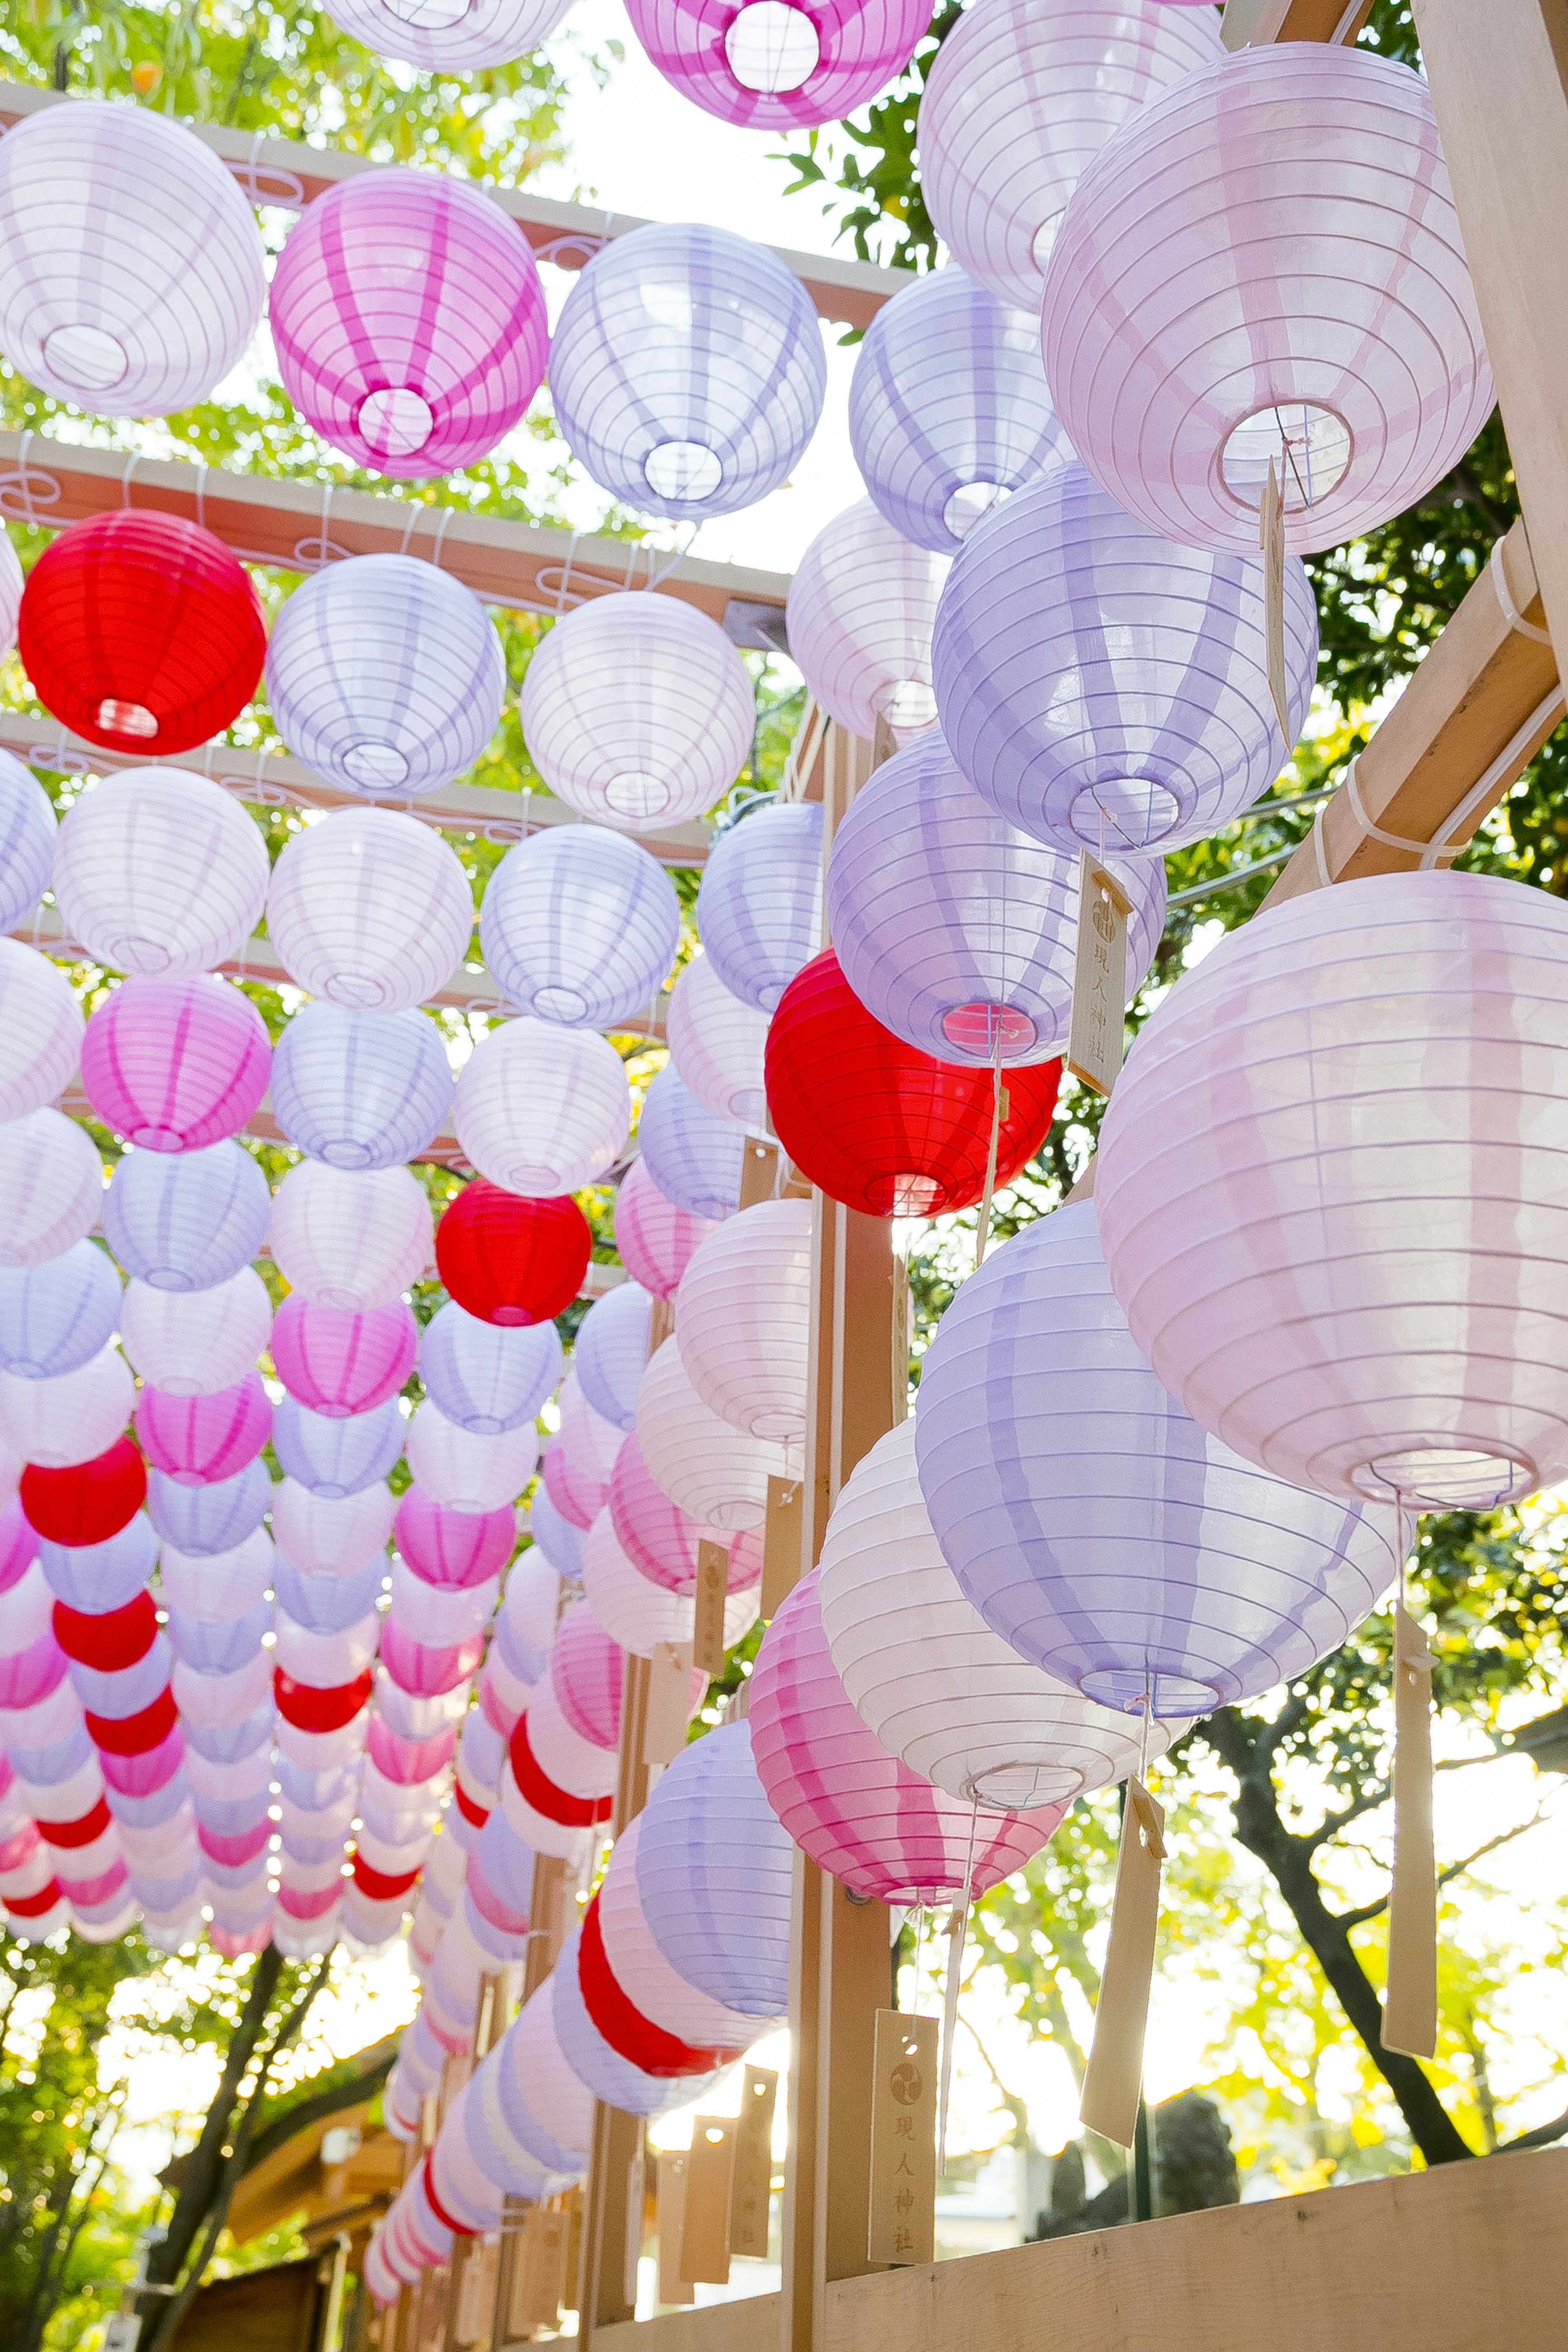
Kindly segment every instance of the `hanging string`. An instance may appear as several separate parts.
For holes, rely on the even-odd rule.
[[[977,1797],[972,1803],[962,1903],[955,1910],[950,1923],[939,2086],[936,2171],[939,2179],[945,2169],[946,2146],[955,2036],[968,1915],[971,1904],[978,1808]]]
[[[1010,1108],[1007,1090],[1002,1087],[1003,1012],[998,1006],[994,1013],[996,1031],[993,1064],[993,1102],[986,1174],[977,1228],[975,1269],[977,1273],[983,1265],[989,1240],[1001,1122]]]

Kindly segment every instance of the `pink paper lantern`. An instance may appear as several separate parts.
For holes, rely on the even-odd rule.
[[[714,1224],[679,1207],[660,1192],[641,1159],[635,1160],[620,1185],[615,1206],[615,1244],[629,1275],[643,1289],[663,1299],[673,1297],[692,1255]]]
[[[704,110],[729,123],[768,131],[807,129],[841,120],[902,74],[929,21],[928,0],[629,0],[630,21],[653,63],[673,86]]]
[[[644,1577],[673,1593],[687,1597],[695,1592],[697,1574],[697,1547],[700,1540],[727,1541],[727,1532],[706,1526],[691,1517],[667,1496],[650,1473],[635,1433],[622,1449],[609,1485],[608,1504],[616,1539],[627,1557]]]
[[[623,1654],[583,1602],[570,1608],[559,1622],[550,1656],[549,1679],[562,1715],[572,1730],[598,1748],[614,1749],[619,1738],[623,1677]]]
[[[233,1387],[203,1396],[172,1396],[149,1386],[140,1391],[135,1412],[136,1433],[149,1463],[182,1486],[210,1486],[235,1475],[258,1455],[271,1431],[273,1412],[258,1371],[253,1371]]]
[[[389,1617],[382,1623],[380,1655],[387,1673],[401,1690],[418,1697],[436,1697],[455,1690],[476,1672],[484,1653],[484,1637],[480,1633],[451,1647],[430,1647],[411,1638]]]
[[[203,975],[185,980],[135,976],[121,982],[89,1020],[81,1051],[81,1079],[92,1108],[106,1125],[140,1149],[167,1153],[202,1150],[239,1133],[261,1101],[268,1083],[270,1046],[262,1017],[238,990],[219,978]]]
[[[394,1543],[408,1567],[425,1582],[438,1588],[467,1588],[498,1574],[509,1561],[517,1538],[516,1514],[509,1507],[475,1514],[439,1505],[423,1488],[414,1485],[407,1490],[398,1507],[393,1525]]]
[[[270,1350],[278,1379],[299,1403],[327,1417],[340,1419],[368,1412],[397,1394],[413,1370],[418,1346],[418,1326],[409,1307],[402,1301],[354,1313],[307,1300],[291,1293],[275,1317]]]

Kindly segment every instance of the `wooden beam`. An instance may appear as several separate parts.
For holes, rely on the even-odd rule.
[[[1352,44],[1371,16],[1374,0],[1227,0],[1222,26],[1224,41],[1231,49],[1286,41],[1313,41],[1330,44]]]

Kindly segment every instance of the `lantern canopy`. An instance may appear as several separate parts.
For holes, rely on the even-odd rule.
[[[674,1067],[666,1066],[647,1087],[640,1116],[637,1140],[647,1176],[664,1199],[692,1217],[716,1223],[732,1214],[738,1205],[745,1134],[740,1125],[699,1101],[684,1085]]]
[[[925,0],[633,0],[629,11],[633,28],[653,63],[681,94],[722,121],[758,130],[793,131],[841,121],[902,75],[925,28]]]
[[[479,1178],[462,1186],[443,1213],[435,1236],[436,1268],[452,1298],[473,1318],[505,1328],[539,1324],[564,1311],[577,1295],[591,1254],[592,1234],[580,1207],[567,1196],[523,1199]]]
[[[211,780],[177,770],[139,767],[106,778],[75,802],[60,829],[52,882],[64,927],[94,961],[129,974],[183,978],[204,972],[241,953],[261,917],[270,870],[261,834],[242,805]]]
[[[716,976],[732,994],[761,1012],[771,1013],[789,980],[816,950],[819,939],[821,863],[821,808],[820,803],[755,803],[716,839],[705,866],[697,898],[697,926],[704,950]]]
[[[471,942],[475,914],[469,884],[456,855],[437,832],[400,811],[341,808],[308,827],[287,844],[273,869],[267,908],[268,935],[290,977],[304,990],[348,1010],[389,1013],[411,1009],[431,998],[462,962]]]
[[[612,1045],[595,1031],[564,1029],[551,1023],[523,1016],[495,1028],[474,1050],[457,1078],[453,1122],[465,1154],[479,1173],[505,1189],[526,1196],[547,1197],[570,1193],[600,1180],[625,1146],[631,1121],[631,1095],[623,1064]]]
[[[658,994],[679,948],[680,908],[674,885],[658,863],[634,842],[601,827],[580,825],[545,829],[508,851],[486,887],[479,930],[486,968],[517,1011],[564,1025],[607,1028],[645,1010]]]
[[[944,559],[911,543],[867,500],[860,500],[826,525],[810,544],[791,582],[786,612],[790,652],[815,698],[842,728],[863,738],[873,739],[881,719],[898,741],[906,741],[936,721],[931,664],[932,629],[947,568]]]

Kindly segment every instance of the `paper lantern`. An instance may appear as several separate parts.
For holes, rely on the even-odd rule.
[[[732,513],[755,503],[784,482],[815,431],[826,389],[826,367],[818,317],[800,282],[773,251],[713,226],[650,224],[605,244],[576,278],[560,315],[550,352],[550,389],[556,415],[570,450],[598,485],[635,509],[679,520]]]
[[[272,1409],[258,1372],[253,1369],[236,1386],[208,1395],[172,1397],[151,1386],[141,1389],[136,1403],[136,1431],[151,1465],[183,1485],[213,1485],[235,1476],[260,1451],[272,1431]]]
[[[672,1297],[692,1253],[712,1227],[710,1222],[676,1206],[659,1191],[640,1155],[628,1170],[617,1191],[614,1215],[615,1245],[629,1276],[643,1290],[661,1298]]]
[[[51,960],[18,940],[0,937],[0,1119],[11,1122],[57,1100],[74,1075],[79,1056],[84,1025],[81,1011],[66,974]]]
[[[665,1200],[692,1217],[716,1223],[735,1213],[738,1203],[745,1140],[741,1126],[701,1103],[685,1087],[674,1068],[666,1066],[647,1087],[639,1118],[638,1147],[649,1180]]]
[[[788,2013],[793,1852],[759,1780],[748,1722],[718,1727],[685,1748],[662,1776],[640,1820],[636,1860],[637,1895],[644,1918],[664,1958],[696,1990],[756,2021],[752,2031]]]
[[[383,1169],[418,1159],[440,1131],[452,1102],[453,1078],[438,1027],[420,1011],[361,1015],[329,1003],[306,1003],[288,1022],[274,1051],[271,1085],[273,1111],[285,1135],[310,1157],[342,1169]]]
[[[131,1417],[135,1391],[130,1370],[118,1349],[110,1344],[76,1370],[50,1379],[20,1379],[0,1370],[0,1425],[9,1444],[28,1464],[56,1469],[87,1463],[112,1444]]]
[[[127,1275],[162,1293],[183,1294],[207,1291],[232,1281],[261,1249],[267,1238],[272,1205],[267,1180],[256,1160],[239,1144],[228,1139],[204,1150],[175,1155],[130,1150],[120,1158],[102,1204],[103,1231],[115,1257]]]
[[[241,803],[207,778],[177,770],[146,767],[107,777],[76,800],[60,828],[52,883],[67,933],[100,964],[133,975],[189,978],[239,955],[263,913],[270,866],[261,834]]]
[[[528,1328],[507,1328],[483,1321],[452,1299],[427,1324],[419,1338],[419,1370],[426,1392],[446,1421],[476,1435],[494,1436],[532,1422],[559,1380],[563,1355],[553,1324],[547,1321]]]
[[[631,1123],[631,1092],[621,1056],[603,1035],[525,1017],[502,1024],[480,1042],[460,1071],[454,1100],[454,1125],[462,1150],[479,1173],[507,1191],[532,1197],[551,1197],[584,1188],[599,1180],[624,1149]]]
[[[538,1437],[530,1421],[502,1433],[476,1434],[445,1419],[429,1398],[416,1407],[406,1426],[405,1444],[411,1473],[440,1506],[460,1511],[488,1514],[513,1501],[534,1473],[538,1454]]]
[[[138,1148],[160,1153],[203,1150],[242,1130],[267,1090],[270,1051],[266,1024],[248,999],[226,981],[203,976],[188,980],[131,978],[111,992],[89,1020],[81,1048],[82,1083],[93,1109],[105,1124]]]
[[[352,1722],[369,1699],[372,1677],[368,1668],[341,1687],[319,1689],[297,1682],[280,1669],[274,1674],[275,1698],[281,1717],[298,1730],[311,1733],[338,1732]]]
[[[600,1901],[596,1892],[583,1913],[578,1971],[585,2022],[594,2034],[592,2052],[583,2069],[592,2079],[609,2082],[600,2071],[606,2058],[638,2069],[655,2082],[678,2083],[689,2087],[692,2077],[711,2076],[730,2056],[734,2043],[727,2039],[722,2046],[691,2044],[661,2028],[643,2013],[612,1969],[605,1954],[600,1923]]]
[[[768,1476],[788,1475],[789,1458],[784,1446],[763,1438],[744,1435],[705,1405],[687,1376],[674,1338],[665,1341],[652,1358],[639,1395],[636,1434],[649,1472],[672,1501],[701,1523],[728,1531],[760,1526],[766,1516]]]
[[[464,75],[514,62],[538,49],[564,16],[570,0],[468,0],[461,7],[450,0],[335,0],[331,16],[340,29],[375,52],[415,67],[420,72]]]
[[[852,1706],[831,1663],[818,1601],[821,1570],[813,1570],[798,1583],[768,1626],[749,1682],[748,1721],[757,1771],[768,1802],[788,1832],[810,1859],[860,1897],[924,1908],[983,1894],[1022,1866],[1051,1836],[1068,1808],[1061,1803],[1004,1815],[978,1811],[934,1787],[882,1748]]]
[[[808,1373],[811,1318],[811,1203],[783,1200],[758,1203],[717,1230],[700,1246],[683,1278],[675,1305],[682,1362],[692,1386],[704,1403],[731,1426],[752,1436],[801,1444],[808,1426]]]
[[[726,1532],[697,1521],[672,1502],[646,1465],[639,1438],[633,1433],[621,1450],[609,1484],[608,1505],[617,1542],[643,1577],[677,1595],[694,1594],[697,1573],[697,1546],[703,1540],[727,1541]]]
[[[483,1180],[473,1180],[457,1191],[442,1214],[434,1243],[437,1269],[449,1294],[467,1314],[505,1328],[541,1323],[564,1311],[577,1295],[591,1254],[592,1234],[577,1202],[563,1197],[524,1199]]]
[[[390,1616],[383,1623],[381,1648],[382,1664],[394,1685],[421,1697],[442,1696],[466,1686],[481,1661],[485,1645],[482,1635],[455,1645],[425,1644],[411,1637]]]
[[[298,1571],[275,1552],[267,1532],[259,1527],[239,1544],[224,1553],[208,1556],[188,1555],[171,1544],[162,1545],[160,1559],[161,1580],[170,1603],[191,1616],[222,1621],[246,1617],[263,1601],[275,1580],[286,1576],[336,1590],[346,1579],[299,1580]]]
[[[1267,675],[1264,566],[1259,555],[1178,547],[1124,513],[1077,465],[1068,465],[1028,488],[975,534],[956,565],[938,614],[934,657],[944,731],[956,763],[1001,817],[1065,851],[1168,851],[1221,829],[1270,788],[1306,719],[1318,662],[1318,624],[1313,593],[1299,560],[1285,562],[1284,641],[1291,740],[1281,731]]]
[[[31,913],[50,884],[58,825],[49,795],[24,764],[9,753],[0,753],[0,931],[15,930]],[[0,536],[0,563],[6,618],[0,637],[8,652],[14,642],[22,591],[20,566],[9,540]]]
[[[549,1677],[564,1720],[580,1738],[606,1751],[615,1748],[619,1737],[623,1674],[622,1654],[584,1603],[577,1602],[560,1616],[549,1656]]]
[[[584,1532],[560,1511],[542,1483],[537,1486],[529,1507],[528,1532],[557,1576],[581,1580]]]
[[[649,1926],[638,1892],[637,1864],[643,1824],[640,1815],[628,1823],[618,1838],[598,1895],[597,1921],[606,1959],[612,1975],[647,2021],[689,2044],[737,2053],[747,2049],[764,2029],[755,2012],[748,2014],[716,2000],[693,1984],[665,1958]],[[768,1832],[782,1845],[788,1873],[792,1862],[792,1848],[764,1803]],[[721,1937],[727,1921],[710,1920],[706,1923],[715,1940]]]
[[[120,1302],[120,1284],[108,1254],[84,1240],[56,1259],[28,1268],[0,1271],[0,1370],[23,1379],[47,1379],[78,1370],[105,1347],[116,1329]]]
[[[562,826],[538,833],[507,852],[486,886],[480,918],[480,937],[487,970],[517,1011],[568,1027],[610,1028],[646,1010],[662,988],[679,945],[680,908],[674,884],[651,855],[623,835],[595,826]]]
[[[214,534],[175,516],[118,509],[76,522],[44,549],[29,576],[19,621],[18,650],[35,690],[49,713],[89,741],[116,751],[168,755],[190,749],[223,732],[249,700],[259,680],[267,637],[259,602],[243,565]],[[59,860],[68,860],[62,829]],[[237,821],[255,832],[241,810]]]
[[[633,1281],[617,1285],[591,1305],[578,1328],[573,1349],[573,1370],[583,1398],[593,1412],[618,1430],[628,1433],[634,1427],[636,1395],[647,1358],[652,1303],[649,1294]]]
[[[962,268],[998,299],[1039,313],[1042,276],[1078,177],[1124,121],[1140,113],[1160,92],[1223,55],[1217,18],[1207,11],[1176,14],[1142,0],[1070,0],[1043,11],[1029,0],[999,0],[956,25],[934,60],[921,98],[918,146],[922,190],[940,236]]]
[[[307,1299],[352,1313],[392,1305],[423,1275],[433,1257],[434,1230],[428,1199],[417,1180],[404,1168],[357,1171],[340,1171],[314,1160],[303,1160],[287,1174],[272,1203],[271,1253],[286,1280]]]
[[[1038,317],[1031,311],[1005,306],[955,267],[915,278],[875,314],[863,337],[850,389],[849,423],[855,459],[875,507],[902,537],[938,554],[954,555],[979,519],[1025,484],[1071,457],[1071,448],[1051,408],[1041,362]]]
[[[843,977],[867,1013],[920,1054],[975,1068],[1012,1067],[1043,1063],[1064,1046],[1070,1026],[1080,911],[1081,858],[1040,841],[1004,818],[959,773],[941,735],[934,733],[892,757],[856,797],[834,837],[827,887],[829,925]],[[1125,998],[1131,1003],[1151,967],[1164,928],[1166,900],[1165,868],[1158,857],[1107,860],[1130,903],[1125,962]]]
[[[395,1397],[369,1412],[348,1417],[329,1418],[308,1410],[286,1395],[275,1408],[273,1447],[284,1474],[328,1500],[350,1496],[385,1477],[402,1452],[405,1423]]]
[[[609,1509],[601,1509],[583,1540],[580,1575],[586,1604],[610,1640],[630,1654],[650,1658],[658,1643],[689,1644],[695,1633],[695,1601],[647,1578],[621,1548]],[[726,1650],[743,1639],[757,1620],[758,1600],[754,1591],[729,1594],[725,1606],[723,1639]],[[693,1706],[698,1705],[707,1687],[707,1677],[699,1671],[694,1675]]]
[[[397,1548],[412,1570],[427,1582],[437,1587],[467,1587],[498,1574],[510,1559],[516,1539],[515,1516],[504,1507],[480,1514],[455,1511],[415,1485],[407,1489],[398,1505],[395,1524]]]
[[[280,1554],[276,1559],[271,1579],[278,1606],[296,1625],[311,1633],[343,1632],[373,1615],[382,1585],[383,1561],[379,1556],[355,1573],[305,1574]]]
[[[209,1486],[185,1486],[156,1471],[147,1482],[148,1512],[161,1537],[183,1550],[201,1556],[226,1552],[245,1540],[260,1524],[269,1507],[273,1490],[265,1464],[258,1458],[231,1478]]]
[[[1118,1099],[1100,1221],[1112,1280],[1139,1348],[1202,1426],[1278,1476],[1343,1499],[1406,1497],[1413,1508],[1491,1508],[1556,1481],[1568,1456],[1568,1383],[1553,1319],[1563,1266],[1549,1202],[1567,1135],[1559,1108],[1563,1030],[1558,974],[1568,954],[1568,919],[1552,899],[1477,874],[1385,876],[1286,905],[1181,982],[1157,1025],[1166,1080],[1137,1053],[1132,1101],[1159,1125],[1138,1143]],[[1153,1198],[1134,1210],[1135,1188],[1169,1180],[1186,1209],[1178,1245]],[[1223,1085],[1224,1152],[1210,1139]],[[1198,1182],[1215,1185],[1213,1206],[1195,1194]],[[1232,1234],[1222,1253],[1215,1212]]]
[[[585,1531],[606,1501],[606,1483],[585,1465],[573,1463],[558,1438],[544,1447],[540,1465],[545,1489],[549,1499],[570,1526]]]
[[[1049,267],[1044,295],[1044,362],[1061,417],[1079,457],[1105,490],[1153,530],[1197,546],[1251,551],[1269,463],[1281,483],[1288,548],[1308,553],[1361,538],[1414,505],[1458,462],[1491,411],[1494,390],[1432,103],[1425,81],[1408,67],[1356,47],[1289,43],[1236,52],[1165,93],[1119,132],[1085,173]]]
[[[792,131],[841,121],[903,73],[925,27],[922,0],[633,0],[629,11],[633,29],[653,64],[682,95],[725,121],[759,130]]]
[[[110,1539],[131,1520],[146,1496],[147,1479],[141,1454],[129,1436],[120,1435],[102,1453],[60,1470],[31,1464],[22,1474],[19,1499],[29,1525],[41,1538],[65,1546],[89,1546]]]
[[[521,696],[522,722],[530,757],[551,791],[581,815],[634,832],[654,830],[699,816],[725,793],[751,753],[755,717],[754,688],[736,649],[711,617],[671,597],[641,593],[596,597],[557,621],[530,659]]]
[[[703,872],[696,907],[697,929],[711,969],[731,994],[761,1012],[771,1013],[789,980],[816,950],[820,933],[821,810],[820,803],[755,803],[716,840]]]
[[[120,1336],[126,1355],[143,1380],[172,1395],[208,1395],[239,1381],[268,1344],[273,1321],[270,1299],[263,1281],[247,1265],[225,1281],[194,1293],[171,1293],[137,1280],[128,1285],[120,1306]]]
[[[227,167],[191,130],[149,107],[89,104],[52,109],[14,127],[26,131],[0,165],[0,346],[21,375],[53,396],[99,415],[141,417],[172,414],[204,399],[242,356],[262,312],[266,293],[263,247],[252,209]]]
[[[640,2034],[635,2011],[630,2019],[613,2003],[613,1982],[603,1961],[595,1913],[593,1919],[574,1929],[553,1970],[551,1979],[556,2030],[568,2063],[601,2100],[632,2115],[656,2116],[671,2105],[692,2100],[725,2060],[722,2051],[698,2051],[649,2029]],[[640,2061],[647,2058],[664,2064],[670,2071],[656,2074]],[[594,2001],[586,1998],[588,1985],[594,1985]],[[603,2027],[616,2034],[612,2042]]]
[[[271,1349],[275,1370],[292,1397],[314,1412],[331,1419],[365,1414],[396,1395],[413,1371],[419,1345],[419,1328],[411,1311],[402,1300],[358,1314],[349,1313],[292,1295],[282,1303],[272,1329]]]
[[[669,998],[667,1031],[671,1057],[683,1084],[704,1106],[759,1133],[766,1131],[767,1108],[762,1066],[768,1018],[728,992],[704,955],[698,954],[685,966]]]
[[[570,1364],[559,1391],[559,1444],[579,1475],[607,1486],[624,1440],[624,1433],[613,1423],[596,1413],[582,1392],[574,1364]]]
[[[790,652],[817,702],[844,729],[865,739],[873,738],[881,719],[899,742],[907,741],[936,721],[931,661],[932,629],[947,570],[946,560],[911,543],[867,500],[860,500],[826,525],[810,544],[791,582],[786,613]]]
[[[84,1129],[53,1108],[41,1108],[0,1125],[0,1267],[30,1266],[58,1257],[86,1237],[104,1209],[103,1170],[96,1149]]]
[[[308,826],[287,845],[273,871],[267,908],[268,936],[289,976],[308,992],[350,1011],[390,1013],[409,1010],[430,999],[461,963],[470,945],[474,918],[471,891],[458,857],[437,831],[392,809],[340,809]]]
[[[347,1497],[329,1497],[315,1493],[299,1482],[285,1477],[272,1496],[272,1531],[280,1549],[306,1574],[352,1574],[364,1569],[382,1552],[392,1531],[395,1505],[388,1489],[374,1483]]]
[[[1138,1351],[1112,1291],[1089,1202],[1046,1217],[1005,1245],[956,1298],[925,1362],[916,1425],[920,1480],[937,1538],[963,1589],[994,1631],[1031,1664],[1105,1706],[1178,1718],[1258,1696],[1333,1650],[1375,1605],[1396,1572],[1391,1515],[1308,1495],[1257,1469],[1191,1422]]]
[[[71,1608],[90,1612],[120,1608],[130,1604],[146,1586],[161,1555],[157,1536],[144,1512],[137,1511],[123,1528],[104,1541],[79,1546],[35,1539],[34,1549],[47,1583],[57,1600]]]
[[[897,1038],[864,1010],[846,982],[836,954],[831,949],[810,963],[787,990],[770,1031],[766,1066],[769,1104],[779,1140],[798,1168],[831,1197],[865,1214],[934,1216],[975,1204],[983,1194],[995,1097],[991,1074],[935,1060]],[[1009,1071],[1009,1108],[1000,1122],[994,1180],[1002,1187],[1027,1164],[1043,1142],[1053,1116],[1061,1066],[1055,1061]]]

